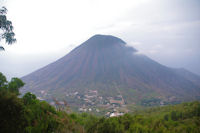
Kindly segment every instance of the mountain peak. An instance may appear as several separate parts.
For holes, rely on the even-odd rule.
[[[91,40],[95,39],[96,41],[96,39],[101,40],[112,40],[116,42],[119,42],[125,44],[125,42],[121,39],[117,37],[111,35],[107,35],[97,34],[93,36],[88,40],[92,39]]]
[[[104,47],[105,46],[111,45],[122,44],[126,44],[126,42],[125,42],[121,39],[117,37],[110,35],[105,35],[97,34],[93,36],[83,43],[83,44],[88,45],[94,45],[92,46],[97,45],[99,45]]]

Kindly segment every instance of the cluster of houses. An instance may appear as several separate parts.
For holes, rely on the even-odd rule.
[[[108,111],[105,114],[105,116],[110,117],[119,116],[125,114],[122,112],[118,111],[118,108],[126,105],[125,104],[123,97],[120,95],[119,95],[115,97],[103,97],[99,95],[97,90],[89,90],[86,92],[83,93],[85,94],[81,94],[77,91],[69,93],[65,93],[66,97],[76,98],[77,100],[81,101],[82,105],[82,106],[78,108],[78,111],[81,112],[92,112],[101,113],[102,108],[103,108]],[[43,95],[47,95],[48,94],[44,91],[39,92]],[[62,101],[58,101],[60,105],[64,105],[65,103]],[[50,104],[55,106],[55,101],[51,101]],[[40,96],[39,99],[43,100]]]
[[[118,95],[118,96],[114,98],[115,97],[103,97],[98,95],[98,91],[96,90],[89,90],[84,96],[82,100],[84,100],[84,103],[79,109],[80,112],[95,112],[99,113],[101,111],[97,108],[102,108],[102,107],[108,110],[111,110],[105,113],[106,116],[109,117],[119,116],[124,114],[123,112],[119,112],[117,109],[120,107],[125,105],[125,103],[123,97],[120,95]]]

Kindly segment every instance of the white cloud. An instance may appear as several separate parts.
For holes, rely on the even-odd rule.
[[[129,45],[132,46],[135,47],[133,46],[138,46],[142,45],[142,43],[137,41],[133,42],[127,44]]]

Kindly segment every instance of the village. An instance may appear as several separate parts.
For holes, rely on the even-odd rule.
[[[114,97],[108,96],[110,97],[106,97],[99,94],[97,90],[93,90],[87,89],[86,91],[81,93],[77,91],[71,92],[66,93],[65,96],[64,101],[63,99],[59,99],[56,101],[56,99],[52,100],[49,101],[51,105],[56,106],[56,102],[60,104],[60,105],[65,106],[66,103],[68,103],[68,106],[74,105],[68,101],[72,101],[76,100],[76,103],[80,103],[79,104],[69,108],[75,109],[72,107],[76,107],[76,111],[81,113],[84,112],[96,114],[100,114],[105,116],[108,117],[120,116],[124,114],[125,113],[129,112],[129,111],[123,97],[120,92]],[[175,97],[170,97],[164,101],[159,98],[154,98],[146,100],[144,100],[140,103],[144,106],[151,106],[158,105],[162,106],[165,105],[169,102],[170,103],[174,101]],[[40,100],[44,100],[46,96],[50,96],[48,93],[43,90],[41,91],[40,92],[40,97],[36,97]]]
[[[118,110],[121,109],[119,108],[125,107],[125,103],[123,98],[122,95],[118,95],[115,97],[103,97],[99,95],[97,90],[89,90],[85,92],[84,95],[79,94],[77,91],[73,93],[67,94],[67,96],[73,96],[81,101],[82,101],[83,104],[78,109],[79,112],[91,112],[102,113],[103,110],[105,113],[104,115],[107,117],[111,117],[118,116],[122,115],[127,112]]]
[[[99,94],[97,90],[88,90],[83,93],[79,93],[78,91],[67,93],[65,95],[66,99],[75,99],[80,102],[80,104],[77,109],[77,111],[81,113],[82,112],[92,113],[104,115],[104,116],[109,117],[120,116],[129,111],[126,108],[125,102],[121,94],[118,95],[114,97],[104,97],[100,95]],[[44,100],[45,98],[43,97],[50,96],[48,93],[43,90],[40,93],[40,97],[36,97],[40,100]],[[59,104],[64,106],[65,102],[59,99],[57,102]],[[56,106],[56,104],[55,99],[51,101],[50,100],[50,104],[54,106]]]

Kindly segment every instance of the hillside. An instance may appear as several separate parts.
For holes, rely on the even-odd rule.
[[[63,107],[56,101],[56,108],[50,105],[46,102],[37,99],[35,95],[30,93],[26,93],[23,97],[19,97],[19,88],[24,85],[19,78],[13,78],[11,82],[7,82],[6,80],[2,80],[0,88],[0,132],[6,133],[17,132],[30,133],[34,132],[41,133],[51,133],[55,132],[64,133],[68,132],[73,133],[200,133],[200,102],[196,101],[192,102],[160,107],[155,107],[142,110],[135,110],[131,113],[127,113],[121,116],[116,117],[112,116],[108,117],[102,116],[98,117],[87,113],[76,114],[78,113],[71,112],[67,104]],[[1,72],[0,77],[2,79],[6,79]],[[15,84],[20,83],[18,86],[12,86]]]
[[[70,53],[58,60],[22,78],[22,79],[26,84],[22,92],[30,91],[34,93],[39,97],[48,101],[52,101],[52,96],[60,100],[65,99],[73,107],[81,110],[88,109],[95,106],[94,110],[103,108],[121,107],[130,104],[138,104],[146,106],[157,105],[161,105],[173,103],[177,103],[183,101],[188,101],[200,99],[200,77],[186,70],[183,73],[181,69],[174,69],[164,66],[144,55],[138,54],[136,49],[128,46],[125,41],[113,36],[107,35],[95,35],[70,52]]]
[[[200,126],[199,128],[200,120],[200,106],[199,102],[193,102],[191,103],[185,103],[174,106],[170,106],[151,108],[150,109],[137,112],[134,112],[134,114],[126,114],[122,116],[118,117],[114,117],[105,119],[105,118],[94,119],[94,118],[87,123],[89,123],[86,127],[86,131],[90,133],[95,133],[93,132],[100,133],[153,133],[196,133],[200,132]]]

